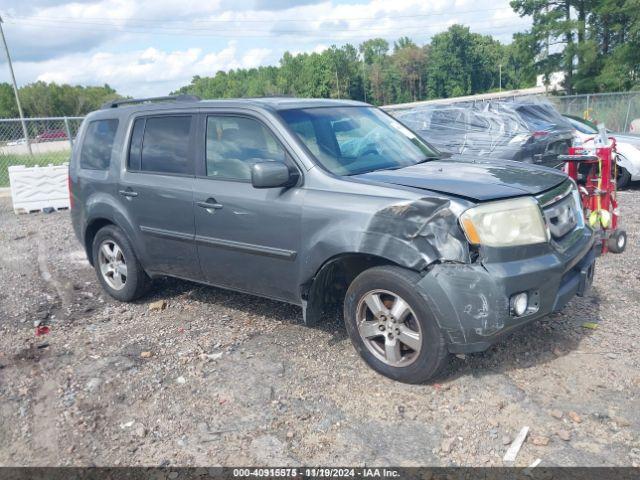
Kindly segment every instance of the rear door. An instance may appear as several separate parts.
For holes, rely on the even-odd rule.
[[[194,240],[193,190],[194,186],[194,135],[197,128],[197,114],[176,112],[136,117],[130,130],[130,138],[126,165],[123,170],[119,187],[119,196],[139,229],[145,250],[146,267],[149,271],[197,280],[201,278]]]
[[[295,168],[280,140],[267,124],[251,115],[220,114],[203,115],[203,128],[200,143],[203,148],[194,194],[195,208],[196,242],[203,274],[209,283],[292,302],[299,301],[298,273],[300,266],[301,218],[304,190],[300,187],[255,189],[251,182],[251,164],[268,160],[284,162]]]

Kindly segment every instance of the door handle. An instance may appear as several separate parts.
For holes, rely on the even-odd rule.
[[[219,203],[214,199],[210,198],[205,201],[196,202],[198,206],[207,210],[218,210],[223,208],[223,205]]]
[[[120,189],[119,194],[126,197],[137,197],[138,195],[138,193],[130,189],[125,189],[127,190],[121,190]]]

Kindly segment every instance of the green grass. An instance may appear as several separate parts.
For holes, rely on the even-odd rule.
[[[9,187],[9,182],[8,167],[14,165],[24,165],[28,167],[36,166],[59,165],[69,161],[70,155],[70,151],[56,151],[52,152],[42,153],[31,155],[4,154],[0,152],[0,187]]]

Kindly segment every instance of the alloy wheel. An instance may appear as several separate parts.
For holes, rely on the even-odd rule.
[[[121,290],[125,286],[127,278],[127,267],[123,252],[119,246],[115,241],[108,239],[101,243],[98,254],[99,267],[101,275],[109,287],[115,290]]]
[[[374,290],[365,294],[360,300],[357,307],[357,325],[360,336],[368,350],[377,358],[386,364],[395,367],[404,367],[414,362],[419,355],[422,343],[422,334],[420,325],[413,310],[405,300],[395,293],[385,290]]]

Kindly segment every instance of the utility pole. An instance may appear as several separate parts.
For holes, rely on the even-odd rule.
[[[3,20],[0,15],[0,36],[2,40],[6,54],[7,59],[13,86],[15,96],[20,118],[23,132],[29,154],[32,155],[32,151],[24,116],[19,97],[18,89],[17,85],[10,55],[3,29]]]
[[[502,66],[500,62],[499,67],[499,92],[503,91],[502,90]]]

